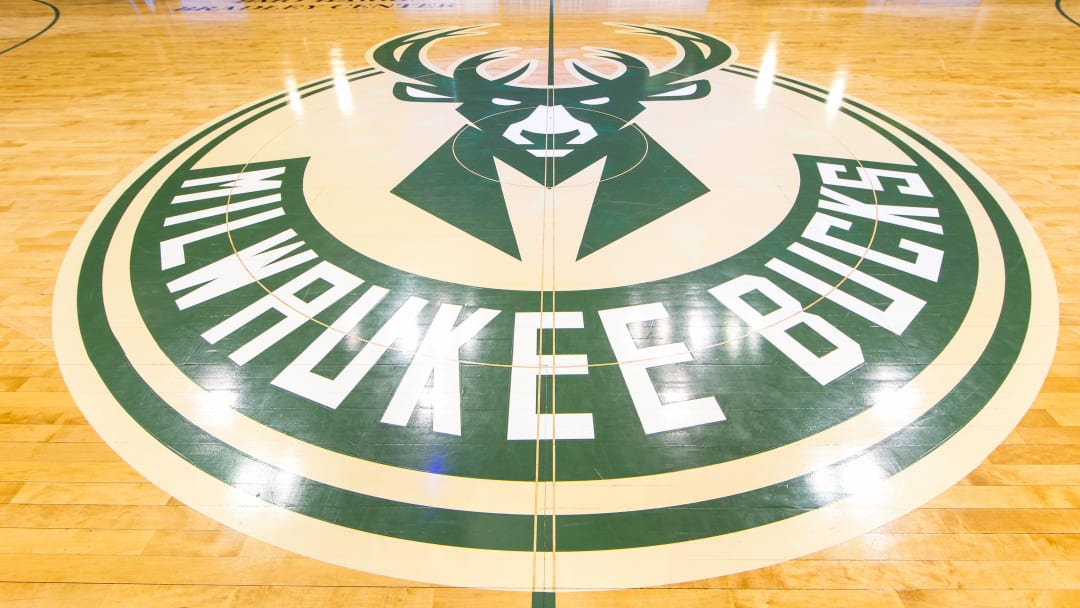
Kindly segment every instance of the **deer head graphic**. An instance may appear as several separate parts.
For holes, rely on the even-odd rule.
[[[577,86],[553,86],[542,87],[514,84],[536,65],[528,62],[497,78],[484,75],[484,65],[506,57],[504,50],[485,51],[462,59],[446,74],[427,63],[427,49],[440,40],[475,33],[478,27],[447,28],[407,34],[382,43],[369,52],[374,64],[401,78],[393,88],[394,97],[409,102],[458,104],[456,110],[468,123],[395,189],[394,193],[515,257],[519,256],[503,203],[494,162],[498,159],[544,187],[554,187],[603,159],[605,184],[598,192],[578,254],[579,259],[709,190],[647,134],[630,124],[646,108],[645,103],[697,99],[710,94],[710,81],[695,77],[731,62],[735,51],[728,43],[711,36],[678,28],[628,25],[626,32],[665,38],[677,48],[675,63],[657,72],[643,58],[613,49],[593,49],[593,57],[615,63],[619,69],[614,76],[606,76],[575,60],[567,64],[583,83]],[[470,200],[473,213],[465,214],[460,210],[462,200]],[[636,173],[636,179],[606,179]]]

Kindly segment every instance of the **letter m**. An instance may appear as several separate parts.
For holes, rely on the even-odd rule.
[[[276,190],[281,188],[281,181],[267,179],[285,173],[285,167],[276,167],[261,170],[187,180],[182,183],[181,188],[185,189],[217,185],[219,189],[177,195],[172,199],[171,204],[184,203],[222,197],[231,197],[242,194],[270,190]]]

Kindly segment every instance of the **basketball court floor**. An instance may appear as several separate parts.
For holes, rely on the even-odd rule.
[[[735,1],[579,0],[2,0],[0,21],[0,606],[701,607],[1080,606],[1080,215],[1080,0]]]

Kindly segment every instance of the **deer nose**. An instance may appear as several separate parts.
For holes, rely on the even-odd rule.
[[[504,131],[503,136],[513,143],[521,145],[533,145],[532,141],[522,135],[525,132],[544,135],[566,134],[575,132],[579,134],[566,143],[570,145],[584,144],[597,136],[595,129],[589,124],[575,118],[561,105],[550,106],[542,105],[537,107],[525,118],[512,124]],[[563,157],[573,150],[569,148],[527,149],[527,151],[537,157]]]

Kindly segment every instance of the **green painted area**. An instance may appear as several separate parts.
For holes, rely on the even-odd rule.
[[[556,608],[556,594],[549,592],[533,592],[531,597],[532,601],[531,606],[533,608]]]
[[[481,75],[480,67],[503,56],[500,50],[485,52],[463,59],[449,76],[437,73],[423,62],[423,51],[438,41],[469,33],[474,27],[402,35],[373,49],[372,59],[389,71],[408,78],[393,89],[400,100],[416,102],[452,102],[469,123],[408,175],[392,193],[515,258],[520,258],[495,164],[502,162],[543,187],[556,187],[599,162],[604,162],[602,180],[578,252],[578,260],[705,194],[709,190],[651,136],[628,124],[645,109],[643,102],[697,99],[710,94],[710,82],[691,78],[724,63],[733,56],[733,47],[717,38],[685,30],[632,26],[638,34],[665,37],[679,45],[685,55],[675,70],[653,74],[640,58],[616,51],[605,51],[604,56],[625,66],[623,75],[607,78],[577,64],[576,70],[590,81],[589,85],[557,88],[553,86],[553,26],[549,30],[548,88],[526,87],[513,83],[527,67],[493,79]]]
[[[938,200],[946,232],[937,243],[949,253],[938,284],[926,284],[865,262],[860,269],[927,300],[927,308],[901,339],[858,320],[829,301],[815,306],[814,313],[833,320],[866,348],[866,365],[831,386],[820,387],[761,341],[738,341],[732,347],[695,351],[695,364],[657,371],[653,381],[672,398],[689,389],[718,397],[730,422],[648,437],[642,433],[617,367],[595,368],[584,378],[559,378],[558,397],[594,414],[597,439],[558,443],[558,479],[590,479],[660,472],[730,460],[784,444],[835,424],[868,407],[873,395],[900,386],[932,359],[956,328],[966,310],[977,265],[969,227],[945,181],[914,155]],[[198,334],[261,296],[258,286],[243,288],[187,311],[178,311],[164,284],[184,272],[162,273],[156,252],[159,239],[191,230],[192,223],[170,233],[160,229],[172,191],[167,187],[155,200],[139,228],[130,266],[143,319],[176,365],[204,387],[238,392],[241,411],[254,419],[339,452],[418,470],[507,479],[533,479],[535,444],[505,441],[508,370],[490,367],[463,367],[463,437],[435,436],[423,415],[404,428],[382,426],[377,421],[410,356],[389,353],[357,389],[356,398],[331,411],[274,389],[268,383],[321,329],[303,326],[273,348],[273,354],[238,368],[226,356],[270,324],[269,319],[210,348]],[[559,551],[579,551],[661,544],[725,534],[801,514],[850,495],[852,489],[834,481],[870,462],[887,476],[928,455],[977,414],[1012,368],[1030,320],[1030,286],[1023,251],[1004,213],[964,166],[903,125],[892,124],[936,152],[976,193],[989,212],[1009,265],[1005,269],[1007,298],[989,346],[961,383],[923,418],[860,455],[800,478],[742,494],[680,507],[619,514],[559,516],[555,522]],[[132,369],[105,318],[100,281],[105,250],[125,206],[166,163],[196,143],[198,136],[169,153],[125,192],[94,235],[80,277],[79,321],[88,353],[112,392],[140,425],[199,469],[284,508],[372,533],[448,545],[532,551],[533,517],[447,511],[400,504],[296,478],[293,484],[273,483],[284,473],[226,445],[180,418]],[[663,301],[674,322],[643,325],[635,336],[642,346],[680,339],[692,343],[706,329],[722,339],[727,328],[740,324],[704,290],[741,273],[755,271],[797,239],[815,205],[819,184],[806,180],[792,214],[765,240],[722,265],[632,288],[559,293],[559,310],[584,310],[586,329],[559,333],[560,353],[588,352],[593,362],[613,358],[595,312],[632,302]],[[305,160],[292,158],[286,165],[285,220],[265,223],[266,234],[291,227],[323,257],[368,281],[353,296],[375,283],[391,289],[391,297],[358,330],[368,338],[408,295],[504,311],[467,355],[491,362],[509,361],[512,312],[537,310],[537,294],[470,288],[433,281],[379,265],[330,238],[307,213],[299,186]],[[224,239],[207,239],[190,266],[214,261],[232,252]],[[355,354],[359,345],[342,344],[318,369],[330,374]],[[902,234],[880,225],[874,241],[893,247]],[[280,97],[249,108],[249,121],[282,105]],[[551,519],[539,518],[541,550],[549,550]],[[869,239],[870,224],[855,223],[850,239]],[[260,240],[242,230],[235,233],[240,249]],[[819,158],[795,158],[804,177]],[[350,297],[326,310],[328,320],[337,317]],[[172,185],[199,174],[183,170],[170,178]],[[268,278],[272,290],[298,271]],[[552,594],[534,594],[532,603],[552,601]],[[912,202],[891,191],[889,204]],[[854,161],[826,158],[854,171]],[[550,463],[550,444],[545,444],[540,462]],[[188,168],[215,143],[189,158]],[[286,496],[275,492],[284,485],[293,488]],[[243,468],[244,482],[233,478]]]
[[[532,550],[533,516],[500,516],[425,508],[373,498],[296,477],[296,484],[283,484],[279,481],[290,474],[260,462],[212,437],[180,416],[135,373],[106,318],[100,285],[105,256],[118,222],[134,198],[158,172],[192,144],[230,120],[230,116],[202,131],[161,158],[123,193],[102,222],[87,249],[79,279],[77,310],[85,347],[103,381],[129,413],[149,434],[181,455],[194,466],[243,491],[283,507],[342,525],[394,537],[441,544],[511,550]],[[271,111],[282,106],[283,96],[277,96],[249,107],[246,111]],[[475,530],[492,530],[493,536],[483,539],[475,539]],[[550,551],[550,544],[540,538],[537,550]],[[292,486],[295,490],[282,496],[279,489],[284,485]],[[243,482],[232,478],[245,470]]]
[[[516,258],[520,257],[501,186],[497,181],[496,159],[506,162],[539,183],[552,182],[556,186],[575,176],[589,164],[603,162],[600,184],[578,253],[578,260],[708,192],[706,187],[657,142],[647,135],[606,114],[584,109],[599,137],[558,162],[539,163],[526,151],[508,141],[501,135],[511,121],[522,119],[532,108],[516,112],[506,112],[500,121],[486,120],[479,122],[485,129],[466,127],[429,157],[392,192],[475,237]],[[546,146],[543,137],[538,137],[534,146],[541,150]]]
[[[556,378],[560,413],[591,412],[597,440],[561,443],[560,480],[622,477],[678,470],[736,459],[781,446],[834,425],[872,405],[873,398],[903,384],[932,360],[958,327],[970,298],[976,261],[971,255],[951,254],[937,284],[864,261],[860,269],[927,300],[927,308],[901,339],[828,301],[816,305],[813,312],[835,323],[864,347],[867,364],[839,382],[823,387],[761,339],[736,340],[727,346],[696,351],[694,363],[656,368],[650,372],[665,402],[716,395],[729,422],[646,436],[618,366],[593,367],[588,376]],[[181,312],[173,302],[188,291],[168,292],[166,283],[233,254],[227,237],[202,240],[182,267],[162,273],[157,256],[137,254],[132,258],[132,275],[144,321],[173,362],[204,388],[238,394],[237,409],[249,417],[301,439],[352,456],[417,470],[500,479],[532,480],[535,470],[532,442],[506,441],[511,369],[503,366],[462,366],[462,437],[432,433],[430,409],[420,408],[406,428],[379,422],[412,357],[411,352],[387,351],[338,409],[329,409],[271,386],[271,381],[323,331],[322,325],[308,322],[251,362],[238,367],[227,356],[278,322],[280,315],[268,313],[212,346],[200,334],[266,295],[260,286],[252,284]],[[249,173],[277,165],[287,167],[284,180],[285,217],[233,232],[236,248],[242,249],[290,228],[323,258],[365,280],[364,284],[319,315],[324,324],[331,322],[374,284],[391,291],[351,333],[369,340],[410,296],[431,301],[418,320],[419,334],[427,330],[440,302],[464,305],[463,317],[479,307],[503,311],[459,354],[465,359],[505,365],[511,362],[514,313],[539,310],[537,293],[474,288],[436,281],[387,267],[348,248],[326,232],[308,212],[301,188],[304,159],[246,166]],[[596,311],[624,306],[629,302],[662,301],[671,320],[643,325],[638,331],[640,347],[675,341],[700,344],[702,334],[717,342],[731,336],[722,327],[747,332],[745,325],[706,291],[740,273],[760,273],[775,254],[808,272],[822,274],[809,263],[783,253],[783,244],[795,242],[815,208],[820,184],[808,178],[790,217],[765,241],[718,265],[649,285],[558,294],[559,309],[584,311],[585,329],[559,331],[559,354],[587,353],[593,363],[615,359]],[[165,218],[177,211],[169,202],[183,180],[240,171],[240,166],[178,174],[163,189],[138,227],[136,251],[154,251],[159,241],[222,223],[220,217],[160,229]],[[922,170],[931,181],[953,251],[974,251],[969,228],[943,180]],[[336,377],[366,344],[343,340],[316,368],[326,377]],[[266,287],[274,290],[316,263],[312,262],[263,280]],[[876,240],[890,250],[907,233],[879,225]],[[868,243],[873,222],[858,222],[844,238]],[[854,164],[844,159],[797,158],[803,175],[814,176],[817,161]],[[809,303],[818,296],[776,276],[775,282]],[[824,349],[816,333],[792,332],[812,350]],[[904,204],[919,202],[892,192],[888,202]],[[921,240],[944,247],[944,237],[920,235]],[[258,208],[231,216],[234,222],[262,211]],[[266,194],[258,192],[235,197],[234,204]],[[551,391],[552,378],[542,379],[542,391]],[[872,167],[900,167],[863,163]]]
[[[827,491],[833,479],[844,479],[846,466],[863,470],[862,462],[871,461],[889,475],[925,455],[976,414],[1010,367],[998,363],[1014,357],[1020,342],[1012,331],[1001,332],[984,357],[987,369],[972,373],[956,391],[922,420],[859,457],[799,479],[730,498],[669,509],[599,516],[559,516],[557,534],[560,552],[668,543],[726,533],[790,517],[849,495],[850,489],[837,484],[834,492]],[[235,460],[236,452],[198,431],[184,428],[183,422],[133,378],[128,383],[109,382],[120,399],[139,399],[140,408],[131,408],[138,421],[202,469],[228,481],[232,472],[244,469],[248,479],[253,465],[266,472],[255,477],[267,480],[265,484],[251,483],[238,487],[294,510],[346,525],[398,537],[452,544],[531,550],[532,518],[453,513],[379,501],[299,479],[290,497],[274,497],[272,481],[283,473],[246,458]],[[1011,319],[1026,312],[1026,302],[1013,303],[1006,318]],[[104,365],[119,363],[97,353],[94,359]],[[541,550],[551,536],[540,534]],[[491,535],[477,536],[476,530],[491,531]],[[1011,322],[1003,318],[1002,326],[1008,328]],[[503,520],[509,528],[498,525]]]

